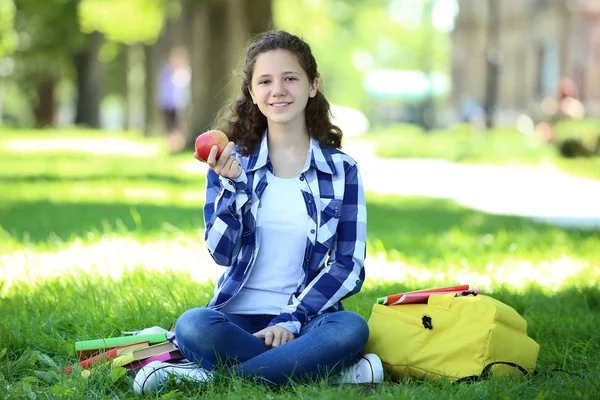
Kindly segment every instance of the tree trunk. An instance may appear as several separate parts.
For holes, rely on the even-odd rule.
[[[49,78],[38,85],[37,90],[37,101],[33,107],[33,111],[36,127],[55,127],[55,101],[54,90],[56,85],[56,81]]]
[[[419,107],[419,122],[423,129],[428,132],[435,127],[435,105],[433,89],[433,81],[432,74],[433,70],[432,59],[432,54],[434,54],[434,37],[433,14],[435,3],[433,0],[426,0],[422,6],[422,14],[421,18],[424,28],[424,38],[423,45],[421,49],[421,70],[428,82],[428,88]]]
[[[486,78],[485,103],[484,105],[485,115],[485,121],[487,129],[493,128],[494,124],[494,120],[498,99],[498,89],[500,70],[502,59],[502,55],[500,47],[500,2],[496,0],[488,0],[488,17],[487,44],[486,61],[487,65]]]
[[[188,19],[189,33],[187,47],[190,51],[190,57],[192,73],[191,94],[192,110],[187,137],[187,146],[191,147],[197,135],[213,127],[218,112],[227,102],[233,93],[238,94],[239,90],[237,83],[232,84],[232,71],[241,65],[245,56],[244,48],[248,40],[256,34],[271,29],[273,25],[272,21],[271,0],[209,0],[203,1],[187,0],[183,5],[183,11]]]
[[[76,125],[85,125],[89,127],[96,128],[100,128],[100,108],[102,81],[102,70],[98,57],[103,38],[99,32],[94,32],[89,37],[89,45],[85,49],[74,56],[74,60],[76,72],[77,98],[75,122]]]
[[[273,29],[272,0],[243,0],[245,4],[247,32],[249,38],[253,37],[258,34]]]
[[[130,50],[131,46],[126,44],[122,44],[121,48],[123,60],[122,67],[122,76],[121,78],[123,86],[122,85],[123,108],[123,128],[126,132],[131,129],[131,112],[132,108],[131,103],[131,87],[129,77],[131,65],[130,54]]]
[[[215,105],[214,94],[215,85],[211,83],[215,75],[215,69],[226,70],[228,66],[218,63],[219,55],[227,54],[225,44],[222,37],[217,36],[214,27],[218,22],[223,20],[222,10],[219,16],[215,15],[215,1],[196,2],[195,0],[188,0],[185,4],[186,14],[190,19],[190,32],[188,46],[190,50],[190,65],[192,73],[191,88],[191,104],[192,110],[190,118],[189,129],[186,136],[186,143],[189,147],[196,136],[206,130],[212,125],[215,111],[220,105]],[[219,43],[221,48],[217,54],[213,54],[215,46],[210,43]],[[212,56],[218,58],[213,60]],[[214,68],[219,64],[219,68]]]

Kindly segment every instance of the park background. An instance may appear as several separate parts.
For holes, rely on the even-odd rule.
[[[462,385],[406,382],[365,389],[331,386],[321,382],[272,390],[234,379],[205,387],[171,386],[156,397],[337,398],[344,396],[382,398],[600,398],[600,287],[600,3],[589,0],[0,0],[0,398],[132,398],[131,379],[123,370],[96,369],[89,377],[60,375],[61,368],[75,361],[73,341],[118,335],[123,331],[158,325],[168,328],[185,309],[205,305],[212,292],[212,282],[220,274],[203,245],[204,166],[191,158],[190,145],[198,134],[212,127],[217,112],[239,88],[239,71],[245,46],[254,35],[268,29],[285,29],[305,37],[314,51],[322,77],[322,89],[333,104],[334,119],[345,130],[344,149],[359,162],[367,194],[368,234],[367,281],[362,292],[344,304],[368,318],[374,300],[381,295],[457,282],[468,283],[514,307],[528,322],[528,332],[541,346],[537,376]],[[160,72],[174,47],[186,49],[189,61],[189,97],[177,136],[167,133],[158,104]]]

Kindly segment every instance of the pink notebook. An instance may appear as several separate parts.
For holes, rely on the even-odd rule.
[[[181,360],[185,358],[182,353],[178,350],[172,350],[174,351],[167,352],[141,360],[125,365],[125,368],[129,369],[136,368],[140,368],[154,361],[158,361],[165,362]]]

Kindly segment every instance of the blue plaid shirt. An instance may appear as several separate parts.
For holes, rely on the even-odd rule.
[[[351,157],[332,147],[322,147],[316,139],[311,139],[309,155],[298,180],[307,209],[308,228],[301,275],[297,288],[280,314],[269,323],[283,327],[297,335],[301,327],[313,317],[324,312],[342,309],[341,300],[359,291],[364,280],[364,261],[366,253],[366,207],[362,182],[357,164]],[[220,265],[228,267],[217,283],[214,294],[207,307],[219,310],[237,293],[247,280],[251,272],[259,250],[261,224],[257,217],[263,192],[273,178],[273,167],[268,157],[267,138],[265,134],[260,145],[252,155],[246,157],[234,152],[244,171],[235,181],[222,177],[210,169],[207,175],[207,185],[204,215],[206,228],[205,239],[207,247],[214,260]]]

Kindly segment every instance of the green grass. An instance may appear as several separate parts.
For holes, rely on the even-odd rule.
[[[32,133],[0,133],[0,398],[15,399],[50,398],[74,398],[78,399],[133,398],[132,378],[120,370],[94,369],[88,378],[60,373],[63,367],[75,361],[73,341],[118,335],[121,331],[156,325],[169,327],[185,309],[205,305],[212,292],[212,284],[195,275],[208,267],[206,251],[201,245],[204,176],[180,170],[190,155],[167,156],[161,146],[156,155],[145,157],[94,155],[77,151],[24,153],[5,150],[2,143],[12,138],[65,136],[57,132]],[[477,281],[487,293],[515,308],[528,322],[528,334],[541,345],[537,375],[519,379],[493,379],[470,385],[457,385],[413,382],[393,383],[364,388],[330,386],[325,380],[308,384],[288,384],[276,389],[257,386],[243,380],[223,378],[200,388],[189,385],[170,385],[153,398],[318,398],[327,399],[350,398],[452,399],[475,398],[563,399],[568,398],[594,399],[600,397],[600,280],[600,232],[567,230],[512,217],[495,216],[467,209],[449,201],[368,194],[368,279],[361,293],[345,301],[345,307],[368,317],[375,299],[382,295],[459,281]],[[168,266],[162,266],[156,257],[166,251]],[[139,143],[158,143],[129,135]],[[102,138],[96,131],[90,136]]]
[[[541,163],[549,163],[570,174],[600,180],[600,157],[573,159],[563,159],[553,145],[543,143],[533,135],[528,136],[520,133],[515,129],[507,128],[499,128],[486,132],[462,123],[444,131],[435,131],[425,134],[419,127],[399,124],[376,130],[360,137],[346,139],[354,141],[366,142],[372,145],[376,155],[383,158],[435,158],[460,163],[479,163],[505,165],[537,165]],[[594,138],[600,135],[600,122],[593,120],[574,122],[570,121],[559,124],[556,129],[557,140],[567,137],[579,137],[586,138],[593,134]]]

